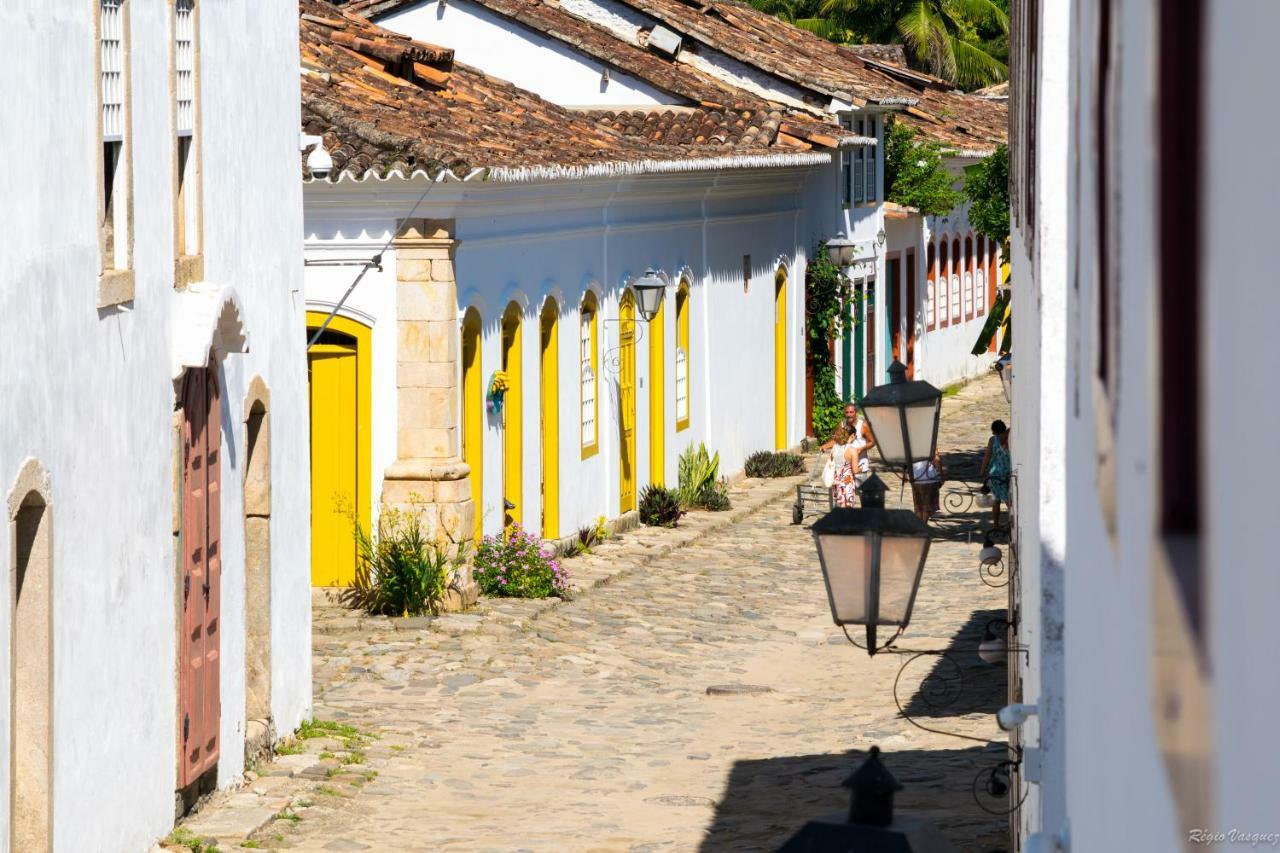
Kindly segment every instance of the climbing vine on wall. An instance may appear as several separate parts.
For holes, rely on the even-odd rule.
[[[844,402],[837,393],[835,367],[832,343],[842,334],[845,322],[857,322],[844,319],[846,315],[842,307],[852,294],[849,282],[827,256],[826,243],[818,245],[806,268],[806,326],[808,331],[807,352],[813,383],[813,426],[816,437],[824,439],[834,431],[842,419]]]

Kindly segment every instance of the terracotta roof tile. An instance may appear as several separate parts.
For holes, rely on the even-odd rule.
[[[741,104],[737,109],[693,110],[680,117],[633,124],[630,116],[612,118],[622,126],[616,129],[600,116],[568,110],[455,61],[451,51],[394,34],[318,0],[300,0],[303,118],[304,131],[320,138],[333,163],[328,179],[422,172],[434,178],[446,173],[462,179],[479,169],[494,179],[516,180],[532,178],[826,162],[829,154],[799,150],[791,138],[779,139],[778,127],[784,116],[761,105]]]

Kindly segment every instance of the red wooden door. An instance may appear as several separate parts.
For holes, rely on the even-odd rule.
[[[905,295],[906,299],[905,318],[906,332],[905,347],[905,361],[908,379],[914,379],[916,332],[916,309],[917,303],[916,280],[916,256],[914,250],[907,250],[905,264]]]
[[[179,786],[184,788],[216,764],[219,752],[220,699],[219,660],[220,632],[220,395],[213,367],[187,372],[183,394],[183,465],[181,549],[183,562],[181,659],[179,682],[180,745]]]

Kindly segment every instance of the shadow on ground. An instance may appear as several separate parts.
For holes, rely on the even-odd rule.
[[[808,820],[848,809],[848,794],[840,783],[867,755],[861,751],[806,755],[739,761],[733,766],[713,820],[699,849],[704,852],[775,850]],[[881,753],[887,767],[904,787],[896,799],[896,812],[916,815],[934,824],[963,853],[1003,853],[1009,848],[1007,815],[987,813],[973,794],[975,778],[984,777],[1004,756],[1004,750],[976,746],[953,750],[903,750]],[[1007,801],[982,794],[982,804],[998,813],[1008,808]]]
[[[1007,630],[1005,609],[975,610],[951,639],[943,654],[925,654],[915,657],[904,655],[897,690],[897,697],[906,716],[939,719],[977,714],[993,715],[1007,703],[1007,667],[987,664],[976,653],[989,623],[997,635]]]

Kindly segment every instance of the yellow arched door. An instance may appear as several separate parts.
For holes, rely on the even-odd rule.
[[[354,580],[356,565],[355,522],[369,531],[369,350],[370,330],[357,322],[336,316],[316,344],[308,350],[310,408],[312,585],[317,586],[349,586]],[[324,313],[308,312],[308,341],[326,318]]]
[[[775,275],[774,369],[775,403],[775,448],[784,451],[787,447],[787,424],[786,420],[787,398],[786,356],[787,294],[787,278],[785,268],[779,267]]]
[[[504,536],[509,536],[512,525],[522,523],[522,422],[522,307],[513,301],[504,314],[502,325],[502,369],[507,377],[508,387],[503,401],[504,451],[503,482],[504,514]]]
[[[483,529],[483,439],[484,394],[481,352],[481,317],[473,306],[465,314],[462,326],[462,391],[463,419],[463,456],[470,469],[469,476],[475,513],[475,523],[474,536],[477,541],[481,538]]]
[[[635,379],[635,306],[633,294],[629,290],[624,292],[619,305],[619,394],[620,415],[619,420],[619,465],[620,513],[636,509],[635,482],[635,424],[636,416]]]
[[[654,317],[649,323],[650,342],[649,347],[649,372],[650,388],[649,399],[650,415],[649,438],[650,462],[650,482],[657,485],[665,485],[665,310],[665,298],[662,298]]]
[[[559,444],[558,323],[559,308],[553,300],[548,299],[542,313],[540,325],[541,389],[542,536],[547,539],[559,538]]]

